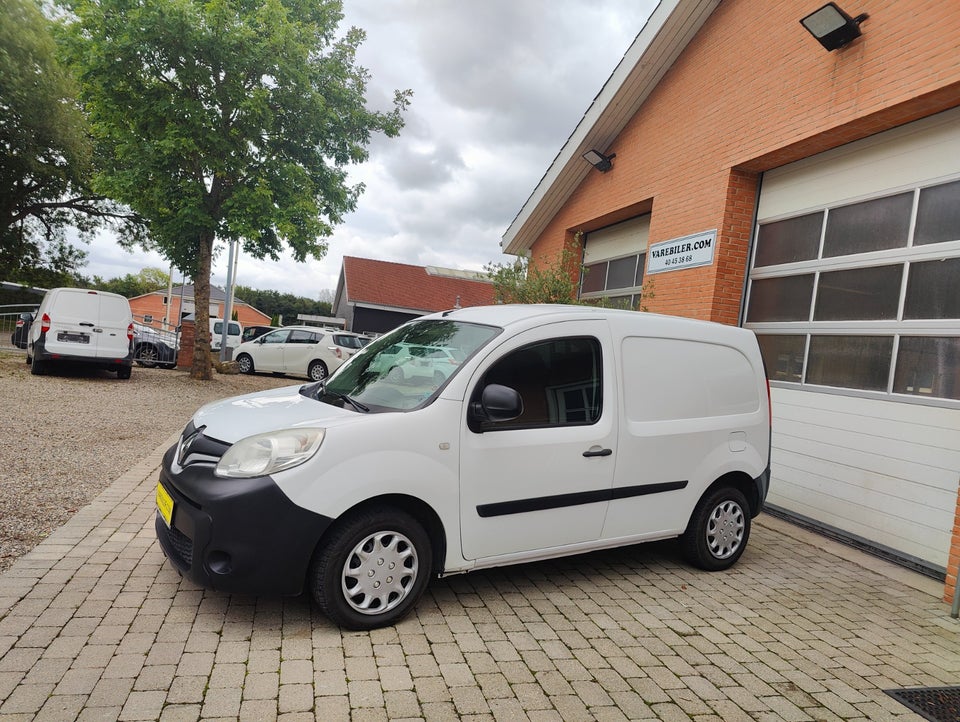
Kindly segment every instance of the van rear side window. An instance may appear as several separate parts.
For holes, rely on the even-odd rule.
[[[694,341],[658,338],[628,337],[623,340],[623,368],[626,415],[628,420],[644,422],[745,414],[758,411],[761,401],[754,371],[748,359],[733,347]]]
[[[521,395],[524,410],[520,417],[507,422],[483,424],[483,430],[510,429],[592,424],[599,419],[602,406],[601,348],[597,339],[583,337],[556,339],[529,345],[512,352],[495,364],[486,374],[484,384],[499,384],[513,388]]]

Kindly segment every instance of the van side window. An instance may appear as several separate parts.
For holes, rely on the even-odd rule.
[[[498,384],[515,389],[521,396],[524,409],[520,417],[507,422],[483,424],[483,431],[510,429],[593,424],[599,419],[602,406],[602,378],[601,347],[598,339],[586,337],[554,339],[529,345],[512,352],[499,361],[489,369],[475,392],[477,401],[484,385]]]

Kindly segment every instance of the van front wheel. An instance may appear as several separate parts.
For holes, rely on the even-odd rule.
[[[747,544],[751,527],[749,508],[745,496],[735,487],[721,487],[706,495],[700,500],[680,541],[683,554],[691,564],[707,571],[717,571],[729,568],[740,558]]]
[[[413,517],[397,509],[378,507],[347,517],[334,528],[330,536],[324,540],[311,569],[310,585],[313,596],[324,613],[335,623],[348,629],[366,630],[393,624],[410,612],[423,594],[432,572],[432,549],[429,537],[422,526]]]

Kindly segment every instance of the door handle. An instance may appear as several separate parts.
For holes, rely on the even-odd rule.
[[[80,322],[78,325],[90,327],[93,327],[94,325],[93,323],[87,322]]]
[[[612,455],[612,449],[606,448],[601,448],[593,447],[583,453],[583,457],[589,458],[592,457],[604,457]]]

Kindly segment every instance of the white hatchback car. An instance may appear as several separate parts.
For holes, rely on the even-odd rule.
[[[304,376],[314,381],[323,380],[343,363],[344,359],[333,349],[332,334],[329,330],[306,326],[290,326],[274,330],[252,341],[240,344],[235,351],[235,358],[241,373],[268,372]]]

